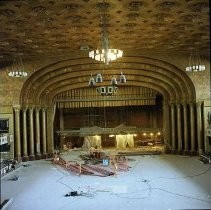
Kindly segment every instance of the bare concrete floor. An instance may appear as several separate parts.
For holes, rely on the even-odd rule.
[[[211,165],[207,164],[202,164],[197,157],[192,157],[173,155],[145,155],[141,156],[129,156],[130,171],[126,172],[118,172],[116,176],[103,177],[79,175],[65,171],[58,166],[52,164],[50,160],[44,160],[22,163],[29,167],[22,166],[1,179],[1,200],[13,198],[13,200],[7,209],[10,210],[101,210],[145,210],[196,209],[211,209]],[[73,151],[65,155],[67,159],[73,159],[78,160],[79,151]],[[64,195],[72,191],[84,192],[79,196],[74,196],[66,197]],[[16,181],[9,180],[16,175],[20,178]]]

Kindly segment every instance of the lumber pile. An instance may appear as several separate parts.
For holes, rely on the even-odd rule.
[[[107,169],[105,169],[101,167],[90,165],[83,165],[83,169],[84,168],[92,172],[93,172],[93,174],[100,176],[111,176],[115,174],[114,172]]]
[[[107,169],[97,166],[82,164],[75,162],[70,161],[66,161],[62,158],[60,156],[56,155],[53,159],[53,163],[58,165],[65,169],[66,170],[70,172],[72,172],[76,173],[80,175],[81,174],[87,175],[104,176],[110,176],[115,174],[115,173]]]
[[[115,168],[115,170],[123,171],[127,171],[129,170],[128,161],[126,157],[124,156],[111,156],[110,159],[111,165],[112,163]]]

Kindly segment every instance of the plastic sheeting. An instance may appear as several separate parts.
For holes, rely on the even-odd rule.
[[[92,147],[97,148],[101,148],[101,136],[86,136],[85,135],[83,144],[82,148],[86,149],[90,149]]]
[[[118,149],[122,149],[127,147],[132,148],[134,147],[134,139],[132,134],[127,134],[129,135],[116,135],[116,146]]]

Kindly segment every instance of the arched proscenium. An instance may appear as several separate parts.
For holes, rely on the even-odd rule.
[[[53,103],[53,98],[62,91],[78,88],[83,88],[87,87],[87,82],[91,74],[104,71],[109,80],[114,75],[118,75],[121,70],[127,77],[127,81],[126,85],[133,86],[139,86],[152,88],[167,97],[165,101],[174,102],[189,102],[195,100],[195,93],[193,85],[190,79],[185,72],[168,63],[160,60],[143,57],[126,57],[120,62],[110,64],[105,70],[103,64],[94,63],[90,63],[90,59],[84,58],[61,61],[50,65],[35,72],[24,84],[21,95],[21,105],[34,104],[39,105]],[[46,95],[48,95],[48,101],[46,101]]]
[[[195,129],[195,121],[194,114],[196,98],[195,97],[195,89],[191,80],[185,72],[173,65],[161,60],[139,56],[134,57],[124,57],[120,61],[111,63],[108,66],[100,63],[94,62],[88,58],[83,58],[64,60],[56,62],[35,71],[25,82],[21,92],[20,103],[21,107],[30,107],[31,113],[30,117],[31,122],[35,124],[36,139],[33,139],[33,124],[29,132],[31,136],[31,146],[36,141],[36,149],[32,148],[32,154],[40,155],[40,151],[45,156],[53,153],[53,140],[54,132],[53,128],[55,109],[55,102],[58,96],[64,92],[79,89],[84,89],[86,93],[90,91],[88,84],[89,79],[91,74],[95,75],[101,72],[106,83],[109,84],[111,77],[119,75],[121,71],[126,75],[127,81],[124,85],[127,91],[132,91],[136,88],[130,88],[133,87],[150,88],[162,95],[163,99],[163,135],[165,144],[171,152],[182,152],[195,153],[197,148],[196,142],[201,142],[201,135],[195,135],[195,130],[199,131],[200,125]],[[202,122],[200,115],[196,117],[199,122]],[[76,106],[81,107],[83,103],[83,101]],[[39,128],[40,120],[42,120],[41,129]],[[36,113],[36,118],[32,117],[34,112]],[[93,97],[100,97],[97,94]],[[42,139],[42,146],[39,144]],[[200,112],[200,106],[197,111]],[[186,123],[189,119],[190,123]]]

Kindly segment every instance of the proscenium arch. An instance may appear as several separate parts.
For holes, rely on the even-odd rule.
[[[88,87],[88,81],[91,74],[101,73],[105,73],[106,80],[110,80],[113,75],[119,75],[122,70],[127,77],[127,86],[139,86],[151,88],[157,91],[163,95],[165,101],[172,102],[191,102],[195,101],[195,89],[193,83],[185,72],[173,65],[161,60],[141,56],[137,57],[125,57],[117,62],[112,62],[108,67],[100,63],[94,62],[88,58],[69,59],[56,62],[38,70],[31,75],[24,84],[21,92],[20,103],[22,106],[33,105],[51,105],[54,101],[54,97],[58,94],[65,91],[78,88],[84,88]],[[46,92],[48,96],[46,102]]]
[[[141,82],[141,85],[137,83],[133,83],[133,87],[137,86],[140,87],[140,86],[143,87],[149,88],[155,90],[156,90],[163,95],[166,101],[169,101],[170,97],[168,92],[165,91],[167,90],[163,89],[165,88],[159,87],[151,83],[147,82],[143,82],[145,81]],[[63,92],[70,90],[70,87],[68,86],[64,86],[66,87],[59,87],[61,88],[57,90],[57,92],[51,94],[47,100],[49,100],[50,97],[52,99],[51,104],[55,103],[54,102],[54,100],[53,100],[56,95]],[[79,85],[75,85],[77,86],[71,86],[71,88],[75,89],[79,88]]]
[[[83,77],[81,74],[81,80],[84,80],[80,82],[75,82],[76,78],[75,75],[72,79],[71,77],[66,77],[68,78],[63,80],[58,79],[54,79],[57,81],[51,83],[51,85],[46,85],[45,90],[49,89],[52,90],[49,94],[53,96],[52,97],[48,97],[48,101],[49,100],[59,93],[67,90],[81,88],[87,87],[88,83],[88,78],[87,76]],[[127,74],[127,80],[132,81],[132,86],[143,86],[143,83],[146,83],[146,75],[145,77],[142,75],[135,75],[136,79],[132,78],[134,79],[129,78]],[[149,87],[147,88],[152,88],[151,86],[154,86],[155,89],[160,89],[158,88],[163,86],[161,85],[153,85],[153,78],[152,77],[148,77],[148,84],[152,84],[147,86]],[[177,92],[174,92],[174,89],[169,85],[171,84],[165,84],[165,85],[170,92],[171,90],[171,94],[178,97]],[[41,95],[39,93],[38,97],[39,99]],[[125,85],[128,85],[129,87],[129,82]],[[60,84],[60,81],[62,81],[62,84]],[[165,83],[164,81],[163,85]],[[179,94],[182,95],[182,93]],[[40,92],[42,91],[37,91]],[[37,97],[37,94],[36,95]]]

